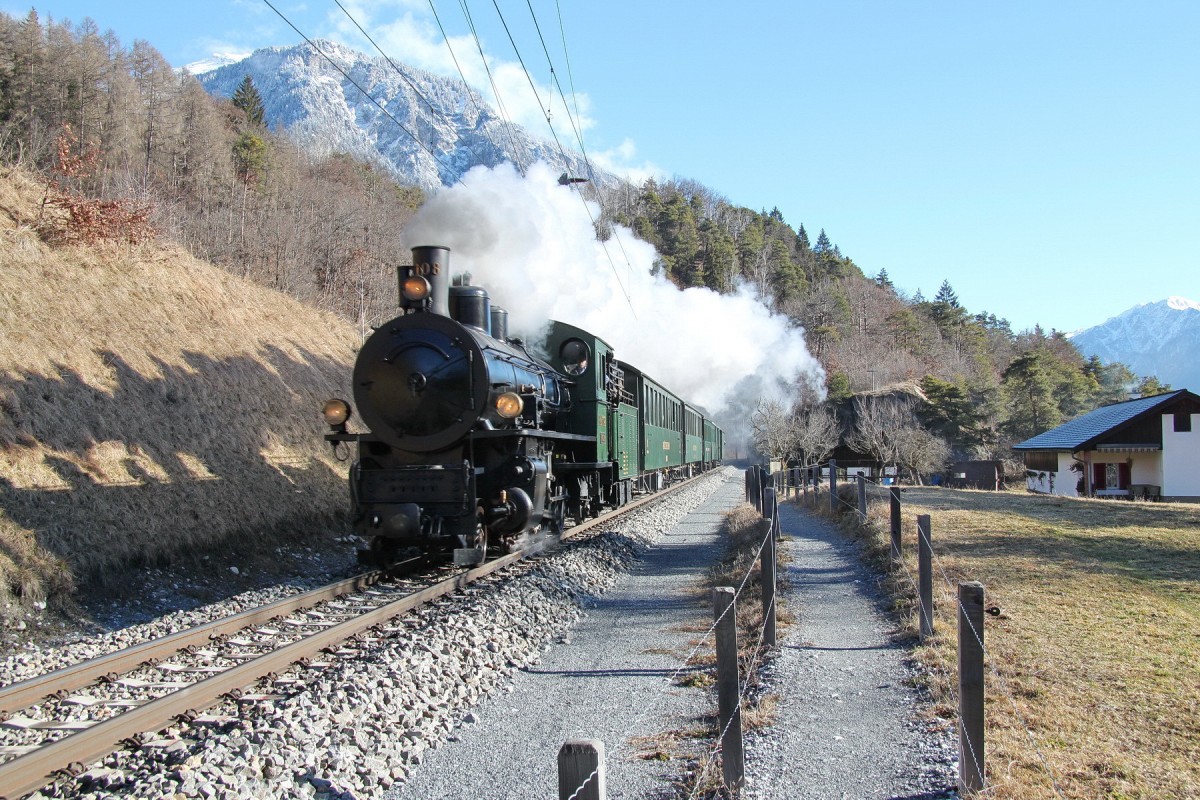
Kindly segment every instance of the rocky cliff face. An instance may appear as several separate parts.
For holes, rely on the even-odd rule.
[[[566,173],[605,183],[616,180],[614,176],[591,170],[581,154],[533,136],[521,127],[506,122],[466,84],[381,58],[376,59],[332,42],[319,39],[312,44],[261,49],[246,58],[197,75],[208,92],[230,98],[245,75],[250,75],[262,98],[269,128],[286,130],[306,151],[320,157],[341,151],[383,167],[403,182],[415,184],[427,190],[454,183],[473,166],[495,166],[508,160],[523,169],[539,159]]]

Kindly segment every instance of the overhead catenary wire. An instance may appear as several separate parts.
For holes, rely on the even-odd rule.
[[[424,150],[436,161],[449,170],[451,166],[443,162],[441,158],[402,123],[382,104],[377,100],[328,54],[303,32],[269,0],[262,0],[269,7],[311,47],[331,65],[365,97]]]
[[[519,173],[524,177],[526,172],[515,137],[515,124],[507,110],[483,48],[475,22],[466,0],[458,0],[494,94],[499,114],[503,122],[502,131],[508,141],[508,148]],[[451,168],[327,55],[322,51],[268,0],[264,0],[276,13],[336,68],[362,93],[450,173]],[[338,0],[333,0],[342,11],[396,72],[406,81],[420,100],[434,113],[445,118],[411,80],[366,31],[349,10]],[[580,146],[581,153],[590,176],[595,174],[587,157],[580,128],[572,115],[551,61],[551,74],[553,82],[558,89]],[[469,88],[468,81],[433,1],[429,0],[429,6],[460,77]],[[498,5],[494,4],[539,107],[542,105],[540,96]],[[636,320],[638,315],[605,242],[601,240],[602,248],[613,272],[615,281]],[[569,165],[570,161],[547,112],[546,120],[565,165]],[[598,222],[586,200],[579,194],[594,229],[598,229]],[[549,52],[534,14],[534,23],[549,61]],[[629,266],[629,257],[615,232],[614,236]],[[468,91],[469,100],[478,108],[473,92]],[[534,13],[531,4],[529,12]],[[564,35],[564,53],[566,48]]]
[[[526,0],[546,58],[550,66],[552,79],[567,110],[568,119],[571,123],[590,179],[595,180],[596,173],[588,155],[583,139],[581,114],[579,110],[571,72],[564,25],[562,20],[561,7],[556,0],[556,10],[558,14],[559,29],[563,44],[563,57],[567,65],[569,81],[571,85],[571,95],[575,108],[575,114],[571,114],[570,105],[558,80],[551,56],[530,0]],[[619,286],[629,302],[629,296],[624,287],[605,241],[601,243]],[[624,258],[627,268],[631,269],[630,260],[619,235],[613,230],[613,237]],[[590,208],[584,204],[594,228],[598,228],[598,221],[592,216]],[[630,300],[630,308],[636,320],[637,316]],[[547,123],[552,125],[547,114]]]
[[[333,0],[336,5],[389,64],[393,69],[410,87],[419,99],[424,103],[431,113],[440,114],[429,99],[422,93],[420,89],[411,79],[390,57],[376,42],[351,13],[342,3],[341,0]]]
[[[510,138],[510,145],[513,151],[513,157],[519,172],[523,177],[526,173],[526,169],[520,159],[519,152],[515,142],[515,124],[511,120],[483,49],[482,43],[466,0],[458,0],[466,20],[481,60],[482,65],[490,83],[496,102],[498,111],[508,126],[507,134]],[[439,18],[439,25],[448,48],[451,48],[450,40],[441,24]],[[433,5],[433,0],[429,1],[436,18],[436,10]],[[465,74],[463,75],[464,84],[466,82]]]
[[[542,101],[533,79],[526,65],[497,0],[491,0],[533,94],[539,108],[543,110],[546,122],[563,159],[564,167],[569,167],[570,160],[554,126],[549,113]],[[605,242],[601,241],[602,247],[609,262],[615,279],[635,319],[639,318]],[[561,89],[554,72],[553,63],[531,4],[528,5],[545,54],[551,68],[551,75],[561,94]],[[586,165],[591,173],[592,169],[584,150],[580,129],[568,107],[567,115],[576,133]],[[579,196],[595,230],[598,222],[584,198]],[[467,0],[460,0],[465,8]],[[567,99],[563,95],[564,107]],[[618,241],[624,254],[624,249]],[[628,265],[628,255],[626,261]]]

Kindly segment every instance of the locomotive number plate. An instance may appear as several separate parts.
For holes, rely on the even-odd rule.
[[[363,470],[360,488],[361,501],[365,503],[449,503],[466,506],[467,488],[462,470],[406,469]]]

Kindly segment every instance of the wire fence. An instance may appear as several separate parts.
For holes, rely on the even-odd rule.
[[[634,733],[651,713],[660,709],[679,677],[689,670],[694,659],[715,637],[718,626],[732,610],[736,614],[737,600],[743,596],[753,574],[755,565],[762,557],[764,550],[780,530],[777,512],[755,550],[754,556],[734,591],[734,599],[711,624],[673,672],[665,678],[659,694],[651,701],[644,705],[636,717],[619,737],[612,750],[608,751],[589,775],[585,776],[566,800],[578,800],[589,786],[594,786],[606,762],[617,762],[617,756],[628,750]],[[758,641],[748,659],[749,669],[739,671],[738,704],[740,708],[753,684],[758,664],[767,649],[764,644],[765,624],[760,631]],[[717,735],[715,746],[709,749],[703,757],[689,798],[695,798],[705,785],[708,774],[721,752],[721,744],[736,714]],[[774,611],[773,601],[768,611]]]
[[[1065,796],[1056,776],[1028,720],[1022,712],[1009,682],[998,668],[984,641],[983,631],[976,628],[958,596],[957,585],[951,578],[938,552],[934,549],[930,531],[917,524],[918,547],[924,546],[932,555],[931,563],[941,577],[941,597],[943,602],[948,594],[959,611],[959,619],[967,623],[968,632],[981,649],[987,669],[999,685],[1000,693],[1009,703],[1017,720],[1024,731],[1056,796],[1065,800]],[[900,567],[914,594],[919,598],[920,592],[920,576],[914,576],[907,561],[902,557],[892,560]],[[979,774],[983,775],[982,762],[969,736],[960,739],[967,744],[969,752],[960,755],[971,759]],[[852,503],[834,491],[838,507],[851,510],[865,519],[867,515],[861,505]],[[931,631],[933,624],[933,609],[924,607],[918,602],[918,614],[926,615],[925,622]],[[860,486],[867,484],[878,486],[886,486],[871,476],[856,476]],[[951,695],[957,705],[961,699],[952,688]]]
[[[812,492],[810,502],[819,508],[822,496],[829,494],[829,511],[835,515],[852,512],[865,522],[869,517],[869,501],[877,498],[879,489],[890,491],[896,488],[894,480],[882,481],[869,475],[850,475],[857,483],[857,496],[850,500],[838,487],[838,469],[835,464],[821,464],[771,473],[760,467],[750,467],[761,472],[758,477],[747,475],[747,496],[774,487],[777,503],[793,495],[798,499]],[[937,584],[939,601],[957,607],[965,629],[960,635],[967,635],[978,645],[987,669],[1026,735],[1056,797],[1066,800],[1058,778],[1020,706],[1010,683],[998,667],[984,640],[983,630],[976,628],[959,597],[957,587],[940,555],[934,548],[930,530],[917,525],[918,546],[926,547],[931,554],[932,573],[942,577]],[[662,692],[643,708],[605,760],[610,761],[628,747],[632,734],[647,717],[661,706],[671,688],[700,652],[714,639],[719,624],[743,596],[758,562],[771,539],[779,535],[779,512],[766,507],[761,498],[754,504],[771,523],[755,550],[754,556],[734,591],[734,599],[712,623],[677,668],[664,682]],[[711,774],[721,761],[722,745],[739,715],[754,684],[759,666],[769,649],[765,641],[766,627],[764,623],[749,655],[738,660],[747,666],[738,671],[737,713],[730,716],[717,733],[714,744],[704,751],[693,774],[689,800],[700,797],[711,784]],[[984,760],[971,736],[963,735],[960,726],[961,760],[969,760],[982,779]],[[919,601],[920,581],[904,557],[893,559]],[[598,765],[568,799],[577,800],[585,788],[595,780],[602,767]],[[918,614],[927,615],[926,623],[932,632],[934,611],[918,603]],[[957,707],[961,700],[954,688],[949,688],[951,698]],[[985,788],[977,796],[985,796],[989,791]],[[775,609],[773,597],[769,610]]]

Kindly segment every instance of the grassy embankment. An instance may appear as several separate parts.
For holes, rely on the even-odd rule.
[[[942,716],[955,716],[957,669],[957,582],[977,580],[986,585],[986,606],[999,605],[1001,617],[986,617],[987,678],[986,694],[988,798],[1026,800],[1037,798],[1200,798],[1200,506],[1057,498],[1020,494],[909,487],[903,494],[903,535],[907,571],[897,571],[891,581],[912,632],[917,630],[909,575],[916,577],[916,516],[930,514],[935,559],[935,637],[916,652],[931,671],[930,685]],[[866,538],[876,562],[885,564],[889,508],[883,494],[870,507]],[[844,524],[862,534],[864,529],[849,516]]]
[[[357,337],[349,324],[244,281],[172,247],[156,245],[50,246],[37,234],[42,185],[20,172],[0,170],[0,509],[0,622],[16,620],[44,603],[66,608],[79,585],[109,583],[138,565],[173,563],[214,548],[267,546],[304,536],[320,546],[344,531],[345,467],[331,458],[319,414],[321,401],[334,394],[346,395]]]

